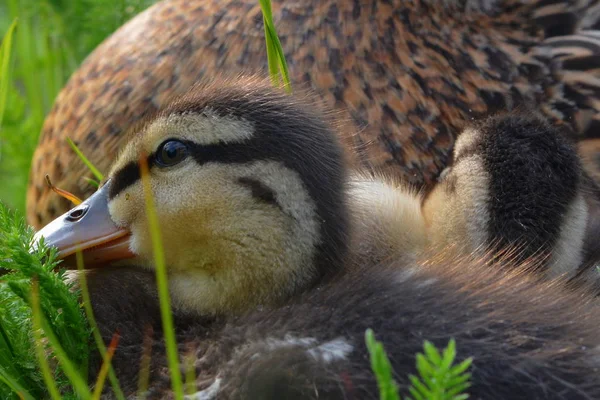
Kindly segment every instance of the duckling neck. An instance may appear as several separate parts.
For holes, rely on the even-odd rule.
[[[296,288],[307,286],[311,279],[308,273],[302,273],[293,268],[284,272],[284,265],[276,265],[272,264],[262,270],[255,268],[256,274],[237,274],[226,271],[212,273],[201,270],[192,270],[179,272],[169,276],[169,284],[173,309],[182,310],[205,317],[218,316],[233,316],[242,314],[261,305],[270,306],[278,303],[293,296],[299,290]],[[270,273],[271,269],[281,267],[277,274]],[[252,266],[249,265],[245,267],[250,270]]]
[[[414,262],[426,248],[428,244],[425,221],[421,209],[421,197],[417,191],[406,185],[393,183],[357,175],[351,179],[349,187],[349,194],[353,228],[352,255],[358,265],[373,265],[390,259],[403,260],[409,263]]]

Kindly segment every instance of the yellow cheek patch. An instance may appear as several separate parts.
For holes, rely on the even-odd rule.
[[[169,274],[175,280],[181,278],[180,284],[186,285],[183,277],[192,274],[203,289],[192,298],[173,293],[175,302],[206,311],[239,309],[255,303],[269,303],[308,281],[315,273],[312,258],[321,237],[314,204],[297,173],[276,162],[258,161],[246,164],[230,164],[208,163],[201,166],[194,163],[171,169],[153,169],[151,179]],[[139,183],[128,188],[114,202],[113,209],[114,215],[135,214],[137,219],[132,224],[134,251],[151,263],[151,243],[143,216],[142,198],[139,192]],[[243,177],[255,180],[273,191],[275,204],[256,197],[251,188],[239,182]]]
[[[141,183],[139,181],[128,187],[109,202],[109,211],[112,219],[118,226],[131,227],[132,223],[139,221],[145,218],[144,203],[144,199],[142,191]]]

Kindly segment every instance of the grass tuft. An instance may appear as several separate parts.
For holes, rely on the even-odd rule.
[[[148,221],[149,229],[151,236],[156,274],[157,286],[159,295],[161,315],[169,368],[171,376],[171,382],[174,395],[176,400],[182,400],[184,396],[182,378],[179,363],[179,359],[175,335],[173,319],[171,311],[171,302],[168,285],[164,252],[161,238],[160,229],[153,198],[152,189],[150,184],[148,163],[146,155],[142,154],[139,161],[141,173],[141,178],[144,190],[146,216]]]
[[[54,271],[58,264],[55,250],[49,250],[42,241],[37,247],[33,248],[33,230],[25,224],[24,219],[8,209],[0,202],[0,364],[2,368],[0,383],[0,399],[14,399],[16,390],[34,398],[43,398],[51,395],[53,388],[43,381],[48,378],[44,366],[38,362],[37,335],[41,334],[46,344],[43,357],[51,360],[51,375],[59,391],[64,394],[79,392],[87,385],[79,373],[86,371],[90,349],[88,345],[90,330],[78,300],[78,294],[64,279],[64,270]],[[82,378],[78,381],[70,382],[69,378]],[[34,311],[39,303],[39,315]],[[34,329],[34,323],[44,329]]]

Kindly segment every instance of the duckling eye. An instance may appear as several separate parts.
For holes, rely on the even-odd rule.
[[[188,155],[188,149],[185,143],[175,140],[167,140],[160,145],[157,151],[156,156],[156,161],[159,166],[163,167],[167,167],[175,165],[184,160]]]

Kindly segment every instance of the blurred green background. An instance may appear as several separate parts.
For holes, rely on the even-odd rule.
[[[31,158],[46,115],[49,111],[56,96],[71,74],[97,45],[125,22],[155,2],[154,0],[0,0],[0,38],[4,37],[0,54],[10,55],[0,60],[0,200],[12,208],[23,212]],[[11,24],[16,21],[16,26],[10,44],[6,35]]]

